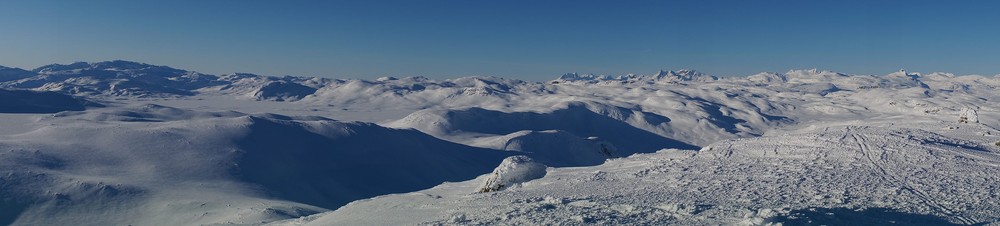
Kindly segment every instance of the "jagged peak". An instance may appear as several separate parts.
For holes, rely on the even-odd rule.
[[[656,80],[677,81],[693,81],[697,80],[700,81],[709,80],[713,80],[718,79],[714,76],[708,75],[695,70],[687,69],[682,69],[677,71],[669,70],[661,70],[652,77]]]
[[[605,80],[610,79],[609,76],[599,76],[592,74],[579,74],[575,72],[571,73],[568,73],[563,75],[558,78],[558,80],[570,81],[585,80]]]
[[[635,74],[631,73],[617,76],[605,75],[583,74],[575,73],[566,73],[555,80],[568,81],[602,81],[606,80],[617,81],[642,81],[646,80],[653,81],[693,81],[716,80],[716,77],[693,70],[686,69],[676,71],[670,70],[659,70],[658,72],[648,76],[647,75]]]

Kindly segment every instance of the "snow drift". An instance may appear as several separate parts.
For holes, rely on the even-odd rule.
[[[526,156],[514,156],[504,159],[503,161],[482,184],[476,191],[480,193],[499,191],[506,189],[534,179],[544,177],[546,168],[545,165],[535,162],[530,158]]]

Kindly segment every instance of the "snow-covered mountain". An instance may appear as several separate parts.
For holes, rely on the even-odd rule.
[[[43,66],[33,70],[30,75],[18,69],[0,69],[0,79],[4,88],[29,89],[61,92],[70,94],[96,96],[149,97],[165,97],[188,96],[205,93],[202,89],[227,94],[237,93],[250,98],[261,100],[296,100],[314,92],[316,88],[324,84],[326,79],[289,77],[272,77],[241,73],[221,76],[210,75],[163,66],[118,60],[104,62],[90,63],[80,62],[67,65],[55,64]]]
[[[4,82],[9,81],[22,79],[30,77],[37,75],[30,71],[25,70],[17,68],[12,68],[0,66],[0,82]]]
[[[65,111],[82,111],[89,107],[102,107],[102,105],[82,98],[53,92],[22,90],[10,90],[0,89],[0,113],[55,113]]]
[[[692,70],[662,71],[646,75],[587,75],[572,73],[544,83],[486,76],[437,80],[421,77],[385,77],[374,80],[263,76],[243,73],[215,75],[128,61],[45,65],[32,71],[0,67],[0,224],[161,224],[178,225],[233,224],[325,225],[334,224],[747,224],[820,222],[838,224],[822,216],[843,215],[848,219],[874,219],[845,223],[974,224],[998,222],[1000,188],[994,186],[1000,143],[1000,77],[898,71],[884,75],[854,75],[814,69],[719,78]]]
[[[446,181],[466,180],[488,172],[506,156],[507,152],[469,147],[441,140],[416,131],[392,129],[361,122],[340,122],[320,117],[288,116],[268,114],[251,115],[235,112],[199,112],[154,105],[108,108],[77,112],[64,112],[40,118],[31,132],[0,137],[0,181],[2,186],[0,204],[5,217],[0,222],[30,225],[100,224],[104,225],[167,224],[171,225],[257,223],[311,214],[334,209],[350,201],[381,195],[428,188]]]
[[[684,69],[679,71],[665,70],[661,70],[656,73],[649,75],[642,75],[630,74],[613,76],[611,75],[599,75],[587,74],[581,75],[577,73],[569,73],[561,76],[555,81],[581,81],[596,82],[607,81],[630,82],[663,83],[668,83],[689,82],[693,81],[698,82],[704,82],[717,80],[717,77],[701,73],[693,70]]]

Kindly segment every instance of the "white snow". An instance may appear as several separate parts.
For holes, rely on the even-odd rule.
[[[927,122],[890,125],[883,121],[869,126],[836,126],[812,129],[776,136],[724,141],[710,145],[699,152],[673,149],[613,160],[599,166],[576,168],[554,168],[546,176],[514,189],[487,193],[473,193],[481,183],[475,180],[445,184],[429,190],[357,201],[335,211],[311,217],[308,221],[282,223],[287,225],[422,224],[559,224],[702,225],[786,223],[796,225],[812,220],[809,224],[876,224],[933,225],[996,222],[1000,204],[996,181],[1000,178],[1000,149],[987,145],[975,134],[982,131],[999,132],[990,128],[978,126],[955,130],[942,130],[940,126],[955,123]],[[840,222],[822,216],[837,214],[856,221]],[[462,215],[462,222],[455,222],[451,216]],[[375,216],[394,216],[398,214],[407,216],[402,218]],[[420,214],[406,214],[414,210],[421,210]]]
[[[499,191],[517,186],[528,181],[544,177],[546,173],[546,166],[536,162],[531,158],[523,156],[512,156],[505,159],[500,164],[476,191],[482,193]]]
[[[114,61],[43,66],[32,71],[0,67],[0,214],[0,224],[31,225],[179,225],[234,224],[316,225],[483,224],[533,225],[546,224],[671,224],[690,225],[831,224],[908,225],[987,224],[1000,222],[1000,166],[999,77],[901,71],[882,76],[845,74],[814,69],[721,78],[690,70],[662,70],[652,74],[598,75],[567,74],[553,81],[537,82],[491,77],[467,77],[439,81],[421,77],[383,78],[375,80],[275,77],[238,73],[218,76],[134,62]]]

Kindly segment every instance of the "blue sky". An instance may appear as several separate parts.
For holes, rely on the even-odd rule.
[[[815,68],[858,74],[886,74],[901,68],[921,72],[944,71],[959,74],[1000,75],[1000,4],[995,1],[780,1],[442,1],[223,1],[219,0],[179,1],[58,1],[38,0],[0,2],[0,65],[32,69],[45,64],[125,59],[215,74],[241,72],[264,74],[359,78],[373,78],[387,75],[444,78],[474,75],[491,75],[544,81],[568,72],[604,74],[651,73],[659,69],[693,69],[721,76],[746,75],[764,71]]]

